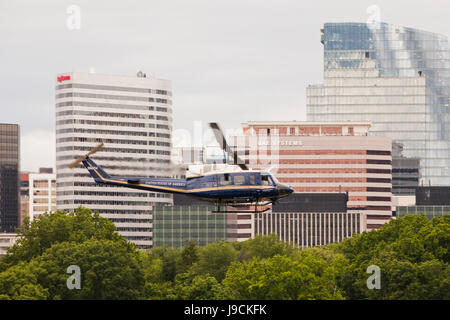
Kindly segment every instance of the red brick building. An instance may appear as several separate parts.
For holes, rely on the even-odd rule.
[[[370,123],[364,122],[359,123],[351,122],[334,123],[300,122],[293,121],[283,122],[269,121],[267,122],[250,122],[243,124],[244,137],[234,137],[232,142],[237,148],[241,157],[254,169],[272,168],[271,171],[279,181],[288,185],[298,192],[308,193],[315,192],[325,193],[340,192],[348,192],[349,197],[348,206],[348,213],[365,213],[368,229],[378,228],[392,217],[392,158],[391,154],[392,142],[390,138],[386,137],[369,136]]]

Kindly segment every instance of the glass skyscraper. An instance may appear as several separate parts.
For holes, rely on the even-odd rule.
[[[390,136],[394,141],[403,144],[403,157],[420,158],[420,174],[422,183],[434,185],[450,185],[450,53],[448,39],[444,36],[429,32],[383,23],[372,24],[362,23],[326,23],[323,28],[321,41],[324,46],[324,83],[319,85],[310,85],[307,89],[307,121],[368,121],[372,122],[371,135]]]
[[[20,207],[19,196],[20,180],[19,176],[20,158],[20,129],[18,124],[0,124],[0,233],[13,233],[19,225],[19,217]]]
[[[188,244],[190,240],[194,240],[197,245],[201,246],[227,239],[227,213],[217,213],[213,212],[216,208],[215,206],[195,205],[177,205],[173,206],[153,206],[153,247],[167,245],[173,248],[180,248]]]

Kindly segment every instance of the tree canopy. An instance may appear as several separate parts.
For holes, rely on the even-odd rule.
[[[199,247],[193,240],[182,248],[156,247],[146,251],[140,250],[117,233],[113,223],[88,209],[80,208],[71,213],[59,212],[46,214],[31,223],[27,222],[19,231],[20,238],[5,257],[0,259],[0,299],[187,299],[191,300],[232,299],[280,299],[284,300],[309,299],[450,299],[450,270],[449,265],[450,215],[429,220],[423,216],[407,216],[392,220],[380,229],[356,235],[339,243],[311,248],[296,248],[279,240],[277,235],[259,236],[243,242],[231,242],[222,241]],[[80,267],[81,288],[72,290],[67,287],[67,268],[72,265]],[[367,282],[370,275],[367,271],[369,266],[378,266],[381,273],[380,289],[368,289]]]
[[[40,255],[54,244],[64,242],[70,242],[81,243],[89,239],[120,241],[127,243],[116,231],[115,225],[109,220],[100,216],[97,212],[92,213],[89,209],[79,207],[73,212],[67,213],[63,211],[59,211],[52,213],[45,213],[31,223],[28,218],[24,220],[22,227],[18,229],[18,234],[19,238],[13,247],[8,251],[11,253],[2,259],[0,265],[0,271],[21,261],[30,261],[31,259]]]

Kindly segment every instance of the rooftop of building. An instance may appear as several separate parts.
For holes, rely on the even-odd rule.
[[[277,203],[273,204],[272,208],[272,212],[318,212],[322,213],[327,212],[347,212],[347,208],[348,194],[344,193],[294,193],[288,197],[280,199]]]
[[[257,126],[314,126],[362,126],[371,127],[371,122],[369,121],[358,122],[350,121],[337,121],[323,122],[301,121],[291,120],[289,121],[249,121],[242,123],[242,127]]]
[[[355,27],[362,26],[369,26],[369,28],[373,28],[373,26],[378,26],[386,28],[391,28],[399,32],[405,31],[414,32],[418,32],[435,36],[441,37],[447,39],[447,36],[443,34],[429,31],[421,29],[405,26],[390,23],[383,21],[374,21],[373,23],[363,22],[358,22],[354,21],[352,22],[346,21],[348,22],[328,22],[324,23],[324,27],[327,26],[357,26]]]
[[[66,72],[58,73],[56,78],[58,83],[64,82],[68,80],[73,80],[72,76],[73,77],[83,79],[94,79],[96,78],[100,80],[105,80],[118,79],[129,80],[134,82],[138,79],[143,81],[148,80],[155,81],[153,80],[165,81],[170,82],[170,80],[158,78],[149,73],[141,72],[143,71],[139,71],[134,75],[128,75],[108,74],[93,72]],[[58,78],[62,76],[71,76],[71,79],[62,79],[61,82]]]
[[[242,124],[244,134],[263,134],[265,130],[267,135],[290,135],[313,136],[367,136],[371,127],[371,122],[367,121],[332,121],[328,122],[304,121],[249,121]]]
[[[0,129],[2,129],[1,126],[5,126],[19,128],[19,124],[11,123],[0,123]]]

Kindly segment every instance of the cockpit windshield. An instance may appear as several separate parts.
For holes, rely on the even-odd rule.
[[[271,174],[269,174],[270,177],[274,183],[275,184],[279,184],[279,182],[275,176]]]
[[[268,173],[264,172],[262,173],[261,174],[261,181],[262,185],[276,185],[278,182],[275,177]]]

